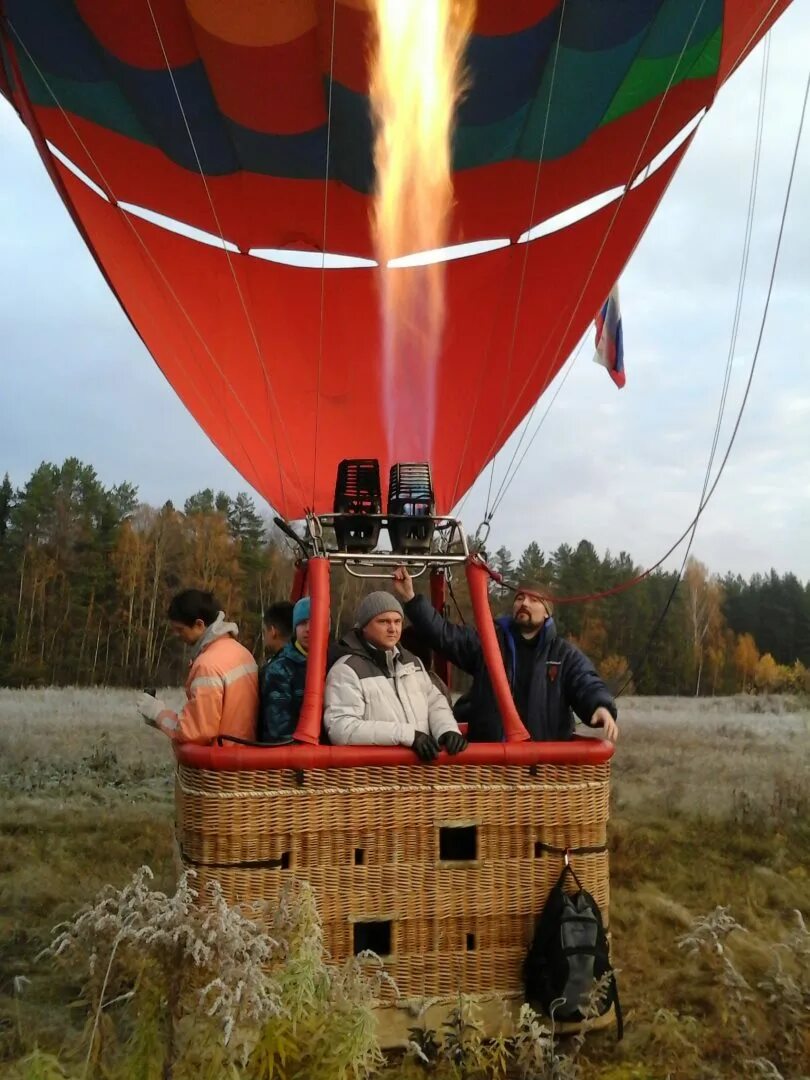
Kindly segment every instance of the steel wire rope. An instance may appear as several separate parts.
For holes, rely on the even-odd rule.
[[[758,185],[764,124],[764,117],[769,67],[770,37],[768,33],[764,41],[754,153],[753,158],[742,256],[732,328],[717,419],[700,499],[698,506],[702,505],[707,490],[722,427],[739,332],[748,268]]]
[[[581,603],[617,595],[639,583],[661,566],[688,536],[691,530],[693,535],[700,517],[716,487],[729,456],[745,404],[744,398],[730,442],[712,487],[707,494],[707,487],[714,459],[726,403],[731,371],[736,348],[750,252],[764,127],[764,105],[767,86],[769,55],[769,42],[763,54],[763,70],[760,81],[760,95],[754,151],[740,273],[724,381],[715,429],[715,436],[710,453],[697,513],[683,532],[663,556],[643,572],[607,590],[575,596],[556,598],[556,603]],[[767,306],[762,318],[767,315]]]
[[[560,19],[556,38],[552,77],[544,120],[543,131],[534,182],[532,204],[527,228],[531,228],[539,185],[539,178],[542,162],[554,81],[556,81],[556,67],[561,36],[564,13],[567,0],[562,0]],[[494,317],[486,349],[484,353],[480,379],[478,381],[478,388],[470,415],[467,432],[461,454],[451,501],[451,505],[456,502],[461,475],[469,446],[470,439],[483,388],[483,371],[492,351],[492,344],[495,327]],[[509,275],[503,274],[501,284],[501,298],[504,295]],[[525,277],[525,255],[524,257],[523,277]]]
[[[619,212],[623,201],[629,190],[642,156],[664,104],[692,34],[705,4],[703,0],[693,22],[688,36],[674,67],[673,72],[649,129],[631,171],[631,176],[620,199],[615,212],[609,224],[602,242],[585,281],[568,325],[563,333],[561,342],[565,337],[572,323],[594,271]],[[485,511],[485,521],[490,522],[503,499],[527,455],[529,447],[533,444],[550,410],[550,406],[545,412],[527,447],[510,477],[509,474],[529,427],[533,416],[545,391],[557,372],[552,372],[561,347],[559,346],[549,367],[546,379],[528,416],[503,478],[495,496],[493,506]],[[586,330],[583,340],[575,350],[578,356],[590,331]],[[561,386],[550,402],[551,406],[554,402]],[[538,361],[535,362],[529,376],[530,379]],[[526,244],[527,248],[531,241],[527,240]],[[560,323],[558,318],[555,328]],[[570,373],[570,366],[565,380]],[[525,391],[528,379],[523,388]]]
[[[783,0],[772,0],[771,4],[766,13],[760,19],[756,27],[749,35],[748,39],[730,68],[726,81],[733,75],[747,56],[751,45],[754,41],[762,28],[768,21],[775,10]]]
[[[566,0],[562,0],[548,95],[541,138],[538,160],[527,229],[531,229],[534,220],[539,189],[539,184],[547,137],[548,125],[553,97],[562,32],[565,16]],[[529,244],[527,243],[524,250],[517,296],[515,304],[506,373],[503,383],[503,402],[505,406],[517,338],[517,332],[524,289],[529,255]],[[485,507],[485,519],[488,514],[498,453],[497,449],[491,463],[489,483]]]
[[[150,15],[194,156],[221,243],[261,368],[269,405],[274,408],[297,479],[297,487],[303,503],[304,491],[297,461],[281,410],[271,382],[262,347],[229,251],[226,242],[214,201],[203,169],[195,141],[155,16],[151,0],[146,0]],[[284,487],[284,476],[275,425],[273,433],[282,498],[286,506],[287,499]]]
[[[533,444],[559,395],[568,379],[582,352],[591,333],[589,328],[583,336],[578,346],[572,352],[563,377],[558,385],[529,442],[521,458],[510,477],[510,471],[514,463],[520,443],[513,454],[503,479],[495,497],[491,511],[493,516],[499,507],[529,450]],[[524,430],[524,436],[529,426],[542,397],[542,395],[536,401],[529,414]]]
[[[798,153],[805,122],[810,86],[810,72],[805,89],[802,109],[787,187],[781,215],[780,224],[768,286],[754,352],[744,393],[730,438],[716,475],[697,512],[686,528],[664,554],[653,564],[640,574],[606,590],[598,592],[564,597],[555,597],[555,604],[571,604],[597,600],[620,594],[639,583],[660,567],[688,536],[710,501],[720,481],[738,433],[749,395],[761,348],[780,253],[790,196],[793,184]]]
[[[244,415],[260,442],[270,451],[271,447],[257,426],[254,418],[241,401],[204,337],[172,286],[145,240],[133,223],[129,215],[121,206],[101,167],[76,128],[69,114],[62,105],[49,81],[37,63],[12,21],[7,19],[7,24],[20,44],[42,83],[99,177],[102,189],[106,192],[104,196],[118,212],[138,242],[166,290],[202,346],[234,401]],[[231,432],[239,443],[258,483],[260,479],[260,473],[244,441],[231,420],[226,418]],[[176,351],[175,357],[184,373],[189,374]],[[124,306],[114,288],[115,295],[122,307]],[[188,382],[196,388],[196,384],[192,378]]]
[[[649,636],[637,670],[643,670],[658,631],[664,620],[674,599],[695,533],[697,523],[718,484],[730,455],[748,399],[761,348],[779,260],[787,215],[806,116],[808,100],[810,93],[810,72],[808,72],[801,111],[781,215],[780,222],[762,315],[747,383],[729,443],[715,479],[709,491],[702,500],[695,518],[690,527],[692,533],[681,570],[676,578],[666,603]],[[631,671],[617,694],[618,697],[628,688],[633,676]],[[763,59],[763,65],[766,71],[768,55],[767,49]],[[690,530],[688,529],[679,539],[683,540]]]
[[[324,343],[326,251],[330,158],[331,145],[335,39],[336,35],[336,0],[332,1],[332,25],[330,49],[329,90],[327,113],[327,128],[322,241],[322,254],[319,329],[319,340],[316,388],[315,419],[313,453],[312,503],[312,509],[315,509],[316,494],[321,394],[321,383]]]
[[[562,348],[563,343],[572,325],[622,207],[636,177],[640,175],[645,169],[639,169],[640,162],[668,96],[682,60],[706,3],[706,0],[701,2],[670,76],[668,82],[630,172],[629,178],[621,195],[617,200],[615,209],[608,224],[599,247],[587,273],[578,297],[572,309],[572,313],[559,339],[560,341],[548,367],[548,374],[538,396],[542,396],[551,379],[551,373]],[[542,350],[533,363],[515,400],[518,402],[530,383],[542,355]],[[489,453],[493,453],[514,411],[514,406],[502,422],[495,439],[491,445]],[[552,334],[560,324],[559,317],[552,328]],[[491,516],[485,520],[491,521]]]
[[[455,593],[450,575],[448,574],[446,578],[448,589],[459,618],[462,625],[466,625],[466,621]]]
[[[712,465],[718,444],[729,386],[741,316],[744,287],[750,250],[750,241],[759,168],[762,138],[762,125],[764,117],[764,104],[767,85],[770,40],[768,35],[765,40],[765,49],[761,79],[755,148],[743,251],[732,330],[726,364],[720,405],[701,497],[701,501],[707,490]],[[508,481],[505,478],[495,497],[492,513],[497,511],[531,448],[548,414],[547,408]],[[539,403],[539,399],[533,408],[530,417]],[[553,405],[560,387],[552,400]],[[584,342],[580,344],[578,352],[582,349]],[[570,372],[570,366],[566,378]]]
[[[557,398],[565,385],[583,349],[590,331],[588,331],[567,361],[563,376],[544,412],[532,437],[532,443],[540,430]],[[472,485],[465,494],[455,513],[455,517],[460,517],[461,512],[469,497],[472,490]],[[530,424],[541,398],[538,398],[527,418],[526,427]],[[499,489],[493,509],[493,514],[500,504]],[[507,475],[511,465],[507,466]]]

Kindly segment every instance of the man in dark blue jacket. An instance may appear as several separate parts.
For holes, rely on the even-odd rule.
[[[557,635],[551,612],[551,602],[537,586],[521,585],[516,593],[512,615],[496,620],[496,632],[518,714],[534,741],[569,740],[574,734],[574,713],[587,725],[604,730],[605,736],[615,742],[618,736],[617,709],[612,696],[586,656],[573,645]],[[407,617],[433,648],[474,678],[465,716],[469,723],[468,736],[470,741],[503,741],[502,721],[484,659],[479,635],[474,628],[457,626],[438,615],[425,596],[416,596],[410,575],[403,566],[394,572],[394,591],[402,602]]]

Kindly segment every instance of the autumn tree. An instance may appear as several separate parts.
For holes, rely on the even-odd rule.
[[[584,621],[579,635],[571,637],[572,642],[578,646],[594,664],[598,666],[606,654],[608,631],[603,620],[591,614]]]
[[[740,689],[745,693],[752,687],[759,658],[759,651],[753,638],[750,634],[745,633],[739,636],[734,650],[734,663],[740,682]]]
[[[717,580],[710,578],[706,566],[693,557],[689,557],[684,575],[684,586],[686,593],[690,636],[692,645],[695,677],[694,694],[699,695],[704,664],[709,661],[714,673],[724,651],[724,638],[725,622],[722,610],[722,588]]]
[[[54,683],[147,685],[180,681],[187,665],[185,648],[168,634],[166,611],[173,593],[190,585],[210,588],[239,627],[241,639],[261,658],[261,614],[270,602],[288,597],[299,549],[259,512],[250,494],[233,495],[207,487],[184,500],[154,508],[141,503],[131,483],[105,484],[91,467],[71,457],[60,465],[42,462],[18,490],[7,476],[0,484],[0,678],[8,684]],[[698,561],[691,562],[681,583],[676,573],[659,569],[645,575],[628,552],[599,552],[588,539],[561,544],[548,555],[532,540],[516,561],[504,545],[492,561],[513,585],[519,577],[547,583],[557,599],[586,598],[556,605],[557,632],[576,641],[614,684],[626,680],[632,670],[632,684],[640,694],[726,693],[755,687],[810,692],[810,585],[789,574],[755,574],[748,580],[727,575],[720,584]],[[334,567],[332,578],[332,633],[337,637],[350,626],[357,603],[369,585]],[[469,624],[473,618],[464,574],[456,574],[452,583],[451,618]],[[512,592],[493,588],[493,609],[511,610]],[[636,579],[635,584],[606,597],[593,596]],[[421,592],[430,584],[426,575],[416,581]]]
[[[597,671],[614,694],[620,690],[633,695],[636,690],[627,658],[617,654],[611,654],[603,659],[597,666]]]
[[[773,657],[770,653],[765,653],[760,657],[755,666],[753,677],[754,684],[758,691],[773,692],[780,688],[780,669]]]

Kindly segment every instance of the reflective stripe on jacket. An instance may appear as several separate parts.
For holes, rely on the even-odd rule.
[[[210,743],[220,735],[230,735],[255,741],[258,712],[258,682],[257,665],[251,653],[232,636],[237,632],[235,625],[224,621],[221,613],[216,622],[208,627],[192,661],[185,684],[187,702],[178,714],[165,709],[158,718],[158,726],[176,742]]]

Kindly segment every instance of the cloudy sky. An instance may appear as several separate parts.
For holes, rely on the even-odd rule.
[[[725,88],[698,131],[695,141],[621,281],[627,387],[619,392],[583,349],[494,520],[492,538],[517,552],[535,537],[547,549],[587,536],[600,549],[627,550],[644,566],[658,559],[693,518],[700,494],[715,425],[732,326],[747,206],[762,58],[761,46]],[[0,466],[20,485],[41,460],[60,461],[72,454],[94,465],[105,483],[132,480],[148,502],[177,501],[206,485],[236,493],[246,485],[199,430],[149,358],[99,274],[49,182],[28,135],[8,105],[0,100],[0,356]],[[699,527],[693,551],[714,570],[750,573],[772,567],[810,576],[810,134],[805,131],[783,246],[752,393],[727,469]],[[738,410],[758,334],[807,73],[810,38],[810,0],[797,0],[773,32],[758,201],[745,305],[716,469]],[[483,514],[488,474],[465,502],[464,519],[472,531]],[[509,445],[496,461],[495,489],[512,454]]]

